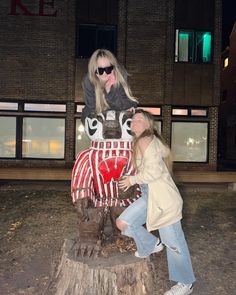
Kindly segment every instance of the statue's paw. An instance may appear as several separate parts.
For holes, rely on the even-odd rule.
[[[129,198],[132,199],[137,196],[137,192],[138,190],[136,189],[140,187],[136,184],[130,187],[125,191],[122,189],[121,190],[118,186],[118,190],[119,198],[121,199],[125,199]]]
[[[78,244],[77,251],[77,256],[82,257],[98,257],[99,254],[101,250],[101,240],[97,240],[96,242],[86,241],[88,242],[82,242]]]

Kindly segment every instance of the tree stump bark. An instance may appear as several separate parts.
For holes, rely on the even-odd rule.
[[[153,266],[149,258],[145,259],[139,259],[134,256],[134,253],[118,253],[105,257],[77,257],[75,249],[75,240],[65,240],[62,250],[62,255],[60,263],[58,267],[53,286],[54,292],[55,295],[134,295],[144,295],[153,294],[154,286]]]

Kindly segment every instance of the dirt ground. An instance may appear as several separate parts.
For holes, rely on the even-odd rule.
[[[0,183],[0,294],[51,295],[50,285],[53,280],[54,273],[59,262],[64,239],[75,236],[77,225],[77,218],[75,210],[72,205],[70,195],[70,184],[66,182],[38,182],[32,183],[14,182],[8,183]],[[184,212],[183,226],[190,250],[194,269],[197,280],[193,294],[204,295],[218,295],[235,294],[235,212],[235,202],[236,192],[229,192],[225,190],[200,190],[196,189],[181,189],[184,202]],[[155,265],[156,287],[155,295],[160,295],[172,285],[168,280],[165,251],[152,255],[151,259]]]

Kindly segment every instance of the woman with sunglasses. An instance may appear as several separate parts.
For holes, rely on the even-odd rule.
[[[119,111],[126,110],[137,106],[137,100],[132,94],[127,82],[127,73],[123,67],[119,64],[116,58],[109,50],[101,49],[97,49],[92,55],[89,61],[88,68],[88,73],[85,77],[82,83],[84,94],[85,106],[82,112],[82,122],[84,123],[86,117],[92,115],[92,116],[102,112],[107,109],[111,109]]]

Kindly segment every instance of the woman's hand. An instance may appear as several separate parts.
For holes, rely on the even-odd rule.
[[[133,114],[135,114],[135,108],[133,107],[130,108],[126,110],[130,112]]]
[[[107,93],[109,93],[111,88],[115,83],[116,82],[115,77],[113,71],[110,75],[109,79],[106,81],[105,85],[105,89]]]
[[[119,188],[125,191],[127,191],[131,185],[130,183],[129,176],[122,176],[122,178],[120,179],[118,184]]]

